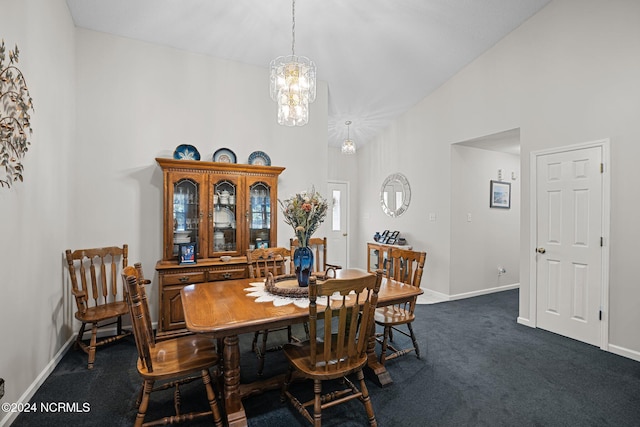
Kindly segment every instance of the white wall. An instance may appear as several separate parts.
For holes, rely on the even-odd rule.
[[[520,127],[521,146],[520,317],[529,319],[529,262],[536,242],[530,242],[529,161],[531,151],[607,138],[611,139],[611,194],[610,283],[609,337],[611,350],[640,360],[640,338],[634,325],[640,324],[640,312],[637,308],[640,292],[635,266],[640,229],[636,214],[640,208],[636,187],[640,179],[640,170],[635,163],[640,156],[640,129],[636,124],[640,110],[640,28],[640,2],[633,0],[555,0],[398,120],[369,147],[361,150],[360,164],[371,164],[375,167],[359,168],[362,202],[366,211],[378,224],[393,222],[376,212],[374,201],[378,186],[391,169],[399,169],[405,173],[416,190],[406,218],[386,228],[413,230],[417,234],[410,242],[429,251],[424,282],[428,288],[448,294],[450,263],[449,211],[450,144]],[[430,212],[438,213],[438,222],[426,224],[423,217]],[[364,246],[370,230],[364,226],[359,236],[360,244]]]
[[[5,395],[1,402],[17,402],[51,360],[69,336],[68,314],[64,306],[68,298],[68,289],[63,288],[63,250],[68,243],[69,221],[73,208],[70,203],[70,183],[73,175],[70,158],[74,139],[75,107],[74,29],[64,0],[3,0],[0,5],[0,35],[10,50],[17,44],[20,51],[18,66],[24,74],[35,108],[32,118],[33,133],[30,147],[24,159],[24,182],[18,182],[10,189],[0,187],[0,264],[2,293],[0,300],[0,375],[5,381]],[[11,415],[3,412],[0,416],[0,425]]]
[[[204,160],[210,160],[217,149],[226,147],[234,151],[239,163],[246,163],[251,151],[260,150],[269,154],[273,165],[286,167],[279,180],[279,197],[283,198],[312,186],[326,194],[327,168],[327,86],[319,81],[317,100],[311,105],[310,122],[305,127],[291,128],[277,125],[276,107],[268,94],[268,68],[254,67],[78,28],[77,32],[78,84],[77,148],[74,153],[75,174],[74,193],[78,195],[77,206],[85,208],[75,211],[72,244],[77,247],[130,243],[130,262],[141,261],[150,275],[161,256],[162,238],[162,174],[155,157],[171,157],[176,146],[183,143],[195,145]],[[287,246],[293,231],[280,219],[278,229],[278,244]],[[153,293],[152,316],[157,317],[157,293]]]
[[[520,211],[520,180],[511,180],[512,171],[519,177],[520,156],[454,144],[451,148],[451,258],[450,298],[456,298],[472,294],[480,290],[501,288],[519,283]],[[498,179],[497,172],[499,168],[504,170],[502,181],[511,183],[511,209],[489,208],[490,181]],[[506,270],[506,274],[498,275],[498,265]]]

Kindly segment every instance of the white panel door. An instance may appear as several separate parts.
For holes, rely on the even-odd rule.
[[[603,257],[602,240],[603,221],[602,212],[603,195],[602,169],[602,147],[592,147],[537,156],[536,164],[537,248],[536,286],[537,292],[537,326],[544,329],[594,345],[600,345],[600,309],[601,305]]]
[[[347,269],[348,239],[348,205],[349,201],[348,184],[344,182],[328,182],[329,199],[329,215],[330,230],[328,235],[327,252],[327,262],[331,264],[339,265]]]

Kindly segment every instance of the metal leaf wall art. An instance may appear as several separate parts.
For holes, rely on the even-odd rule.
[[[3,39],[0,48],[0,186],[10,188],[13,182],[23,181],[23,166],[21,161],[27,151],[30,144],[29,138],[32,133],[30,118],[30,111],[33,112],[33,103],[23,74],[17,66],[19,54],[17,44],[13,50],[6,50]],[[8,52],[8,63],[4,64]],[[4,167],[4,175],[1,171]]]

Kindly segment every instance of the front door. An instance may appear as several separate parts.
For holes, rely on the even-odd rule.
[[[537,231],[536,254],[536,314],[538,327],[593,345],[601,345],[601,329],[600,325],[603,281],[603,249],[602,245],[603,231],[603,146],[594,146],[538,155],[536,159],[536,217]]]
[[[330,208],[329,217],[330,228],[327,245],[327,262],[331,264],[339,265],[347,269],[348,240],[348,207],[349,199],[347,182],[329,182],[328,185]]]

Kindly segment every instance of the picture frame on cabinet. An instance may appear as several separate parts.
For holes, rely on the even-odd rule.
[[[490,183],[490,208],[497,208],[510,209],[511,200],[510,183],[501,181],[491,180]]]
[[[179,245],[179,252],[178,250],[179,258],[179,265],[190,264],[195,264],[197,261],[197,252],[195,243],[183,243]]]

